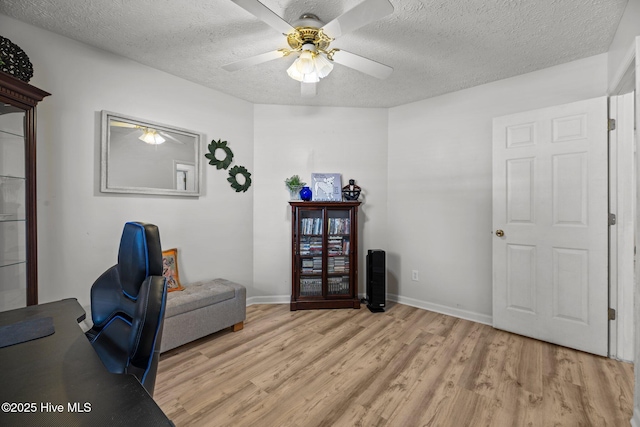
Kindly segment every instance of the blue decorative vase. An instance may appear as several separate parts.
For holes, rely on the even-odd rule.
[[[304,186],[300,191],[300,198],[304,201],[310,201],[312,198],[312,192],[310,188],[306,186]]]

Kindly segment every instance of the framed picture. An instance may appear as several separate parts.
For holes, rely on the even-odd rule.
[[[183,290],[184,288],[181,286],[179,278],[178,263],[177,249],[173,248],[162,252],[163,262],[163,275],[166,279],[167,287],[168,292]]]
[[[342,187],[341,182],[341,175],[334,173],[312,173],[311,177],[312,193],[312,201],[334,201],[339,202],[342,200],[341,191]]]

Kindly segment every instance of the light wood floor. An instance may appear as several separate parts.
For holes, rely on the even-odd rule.
[[[248,307],[244,330],[237,332],[224,331],[166,353],[161,358],[154,398],[178,427],[190,426],[344,426],[491,426],[629,426],[633,404],[633,366],[629,364],[587,354],[497,330],[488,326],[395,303],[384,313],[371,314],[367,309],[317,310],[290,312],[288,305],[256,305]]]

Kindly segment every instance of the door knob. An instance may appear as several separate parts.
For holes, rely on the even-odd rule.
[[[504,231],[500,229],[498,229],[495,233],[495,235],[499,237],[503,237],[504,235]]]

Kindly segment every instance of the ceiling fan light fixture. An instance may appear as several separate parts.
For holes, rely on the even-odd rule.
[[[155,145],[163,144],[166,140],[162,136],[158,134],[156,130],[154,129],[145,128],[142,135],[138,138],[148,144]]]
[[[287,72],[290,77],[295,80],[306,83],[317,83],[322,78],[326,77],[333,70],[333,65],[322,53],[317,51],[315,45],[311,44],[305,44],[299,56],[288,69]]]
[[[295,62],[287,69],[287,74],[293,79],[300,82],[309,83],[316,83],[320,80],[314,68],[310,73],[301,73],[298,69]]]
[[[302,74],[309,74],[315,71],[315,64],[314,53],[309,50],[303,50],[298,59],[293,63],[296,65],[296,69]]]
[[[327,23],[320,20],[318,16],[307,12],[297,20],[289,23],[273,12],[259,0],[231,0],[236,4],[272,27],[285,36],[289,48],[283,48],[231,63],[222,66],[228,71],[235,71],[275,59],[289,56],[293,53],[299,55],[287,70],[287,74],[293,79],[303,83],[301,93],[305,96],[315,96],[315,84],[332,72],[334,62],[380,79],[388,78],[393,69],[388,66],[355,54],[343,51],[335,58],[335,54],[341,49],[330,48],[331,43],[338,37],[391,14],[395,9],[389,0],[363,0],[358,4]],[[309,90],[313,86],[313,91]]]
[[[302,81],[303,77],[302,73],[299,72],[296,66],[295,62],[291,64],[291,65],[287,70],[287,74],[293,79],[298,81]]]
[[[316,71],[319,77],[322,78],[326,77],[333,69],[333,63],[329,60],[322,54],[318,54],[315,58]]]

